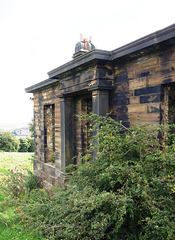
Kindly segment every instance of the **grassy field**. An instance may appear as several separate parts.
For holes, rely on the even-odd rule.
[[[16,211],[15,201],[9,204],[9,202],[10,191],[6,186],[6,179],[11,176],[12,172],[10,171],[15,171],[18,169],[20,169],[27,172],[27,170],[28,170],[32,171],[33,167],[32,154],[28,153],[6,153],[0,152],[0,180],[1,184],[0,193],[0,240],[29,240],[33,239],[37,240],[40,239],[44,239],[37,233],[30,231],[27,230],[25,226],[21,223],[19,221],[19,216]]]
[[[33,164],[31,158],[33,154],[31,153],[8,153],[0,152],[0,174],[8,174],[10,169],[19,168],[25,170],[31,170],[31,172],[33,167],[32,164]]]

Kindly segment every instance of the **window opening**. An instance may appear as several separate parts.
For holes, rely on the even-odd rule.
[[[163,108],[162,123],[166,125],[167,124],[175,124],[175,84],[171,83],[173,84],[170,84],[163,86],[163,96],[164,94],[163,103]],[[171,136],[170,138],[168,132],[165,131],[164,134],[164,142],[166,143],[171,142],[172,134],[175,135],[175,130],[174,128],[169,132]]]
[[[74,99],[74,116],[73,120],[74,130],[74,157],[75,155],[74,163],[76,163],[80,161],[81,155],[83,155],[88,147],[90,136],[88,132],[89,125],[83,120],[79,120],[77,116],[83,113],[86,114],[90,114],[88,113],[92,112],[92,97],[90,96],[82,96],[84,97],[79,97]]]
[[[48,163],[54,163],[55,161],[55,106],[54,104],[44,105],[44,144],[45,162]]]

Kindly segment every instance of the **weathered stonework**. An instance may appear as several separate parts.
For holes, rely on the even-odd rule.
[[[77,114],[93,112],[100,115],[105,115],[108,111],[116,121],[122,121],[124,125],[129,126],[134,124],[146,122],[156,124],[160,124],[175,123],[175,24],[150,35],[110,52],[94,49],[89,52],[77,55],[72,61],[49,72],[49,79],[39,83],[26,89],[27,92],[32,92],[34,96],[35,141],[35,153],[34,170],[36,175],[42,177],[48,185],[60,184],[64,186],[65,178],[65,167],[71,163],[76,164],[85,150],[88,144],[88,136],[86,131],[84,131],[87,127],[84,122],[77,119]]]

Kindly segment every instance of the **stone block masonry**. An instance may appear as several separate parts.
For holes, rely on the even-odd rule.
[[[37,91],[34,95],[34,109],[35,131],[35,151],[34,170],[36,175],[44,179],[47,186],[53,185],[55,181],[55,166],[61,167],[61,137],[60,130],[61,132],[60,117],[60,100],[58,97],[59,92],[58,89],[58,85],[46,88],[42,91]]]
[[[112,51],[107,51],[95,49],[91,51],[81,51],[74,54],[73,60],[53,70],[48,73],[48,79],[26,89],[27,92],[32,92],[34,96],[35,145],[35,150],[34,173],[45,181],[47,187],[57,184],[64,185],[66,179],[65,174],[65,168],[70,164],[77,164],[88,147],[89,136],[87,131],[89,126],[84,122],[78,119],[77,114],[93,112],[99,115],[104,115],[109,112],[116,121],[122,121],[125,126],[129,127],[136,124],[151,123],[155,125],[162,124],[175,123],[175,24]]]
[[[172,85],[175,80],[175,72],[174,65],[175,49],[174,45],[170,47],[169,46],[169,50],[165,50],[160,49],[156,51],[150,52],[145,54],[141,57],[131,61],[127,59],[128,60],[120,65],[115,67],[114,80],[113,104],[111,107],[114,116],[118,121],[123,120],[127,126],[135,122],[139,123],[146,122],[157,124],[162,123],[162,115],[166,110],[164,109],[162,104],[164,92],[162,86],[165,85]],[[122,111],[121,112],[121,108],[126,109]]]

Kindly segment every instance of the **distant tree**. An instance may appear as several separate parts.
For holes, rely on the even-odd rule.
[[[19,141],[20,142],[19,145],[19,150],[17,151],[22,152],[28,152],[28,142],[27,138],[20,138]]]
[[[17,136],[17,131],[15,130],[11,132],[13,133],[12,134],[15,136]]]
[[[28,152],[34,152],[35,151],[34,144],[34,139],[32,136],[31,138],[27,138],[28,140]]]
[[[19,148],[18,152],[34,152],[34,138],[31,138],[28,137],[24,138],[20,138],[19,140],[20,144],[19,142]]]
[[[35,151],[34,144],[34,119],[32,119],[32,120],[29,124],[29,130],[31,133],[31,138],[28,138],[28,142],[29,146],[28,147],[28,152],[34,152]]]
[[[19,146],[19,142],[12,133],[8,132],[0,132],[0,150],[7,152],[14,152],[18,151]]]
[[[32,120],[29,124],[29,130],[31,133],[31,137],[34,137],[34,119],[32,119]]]

